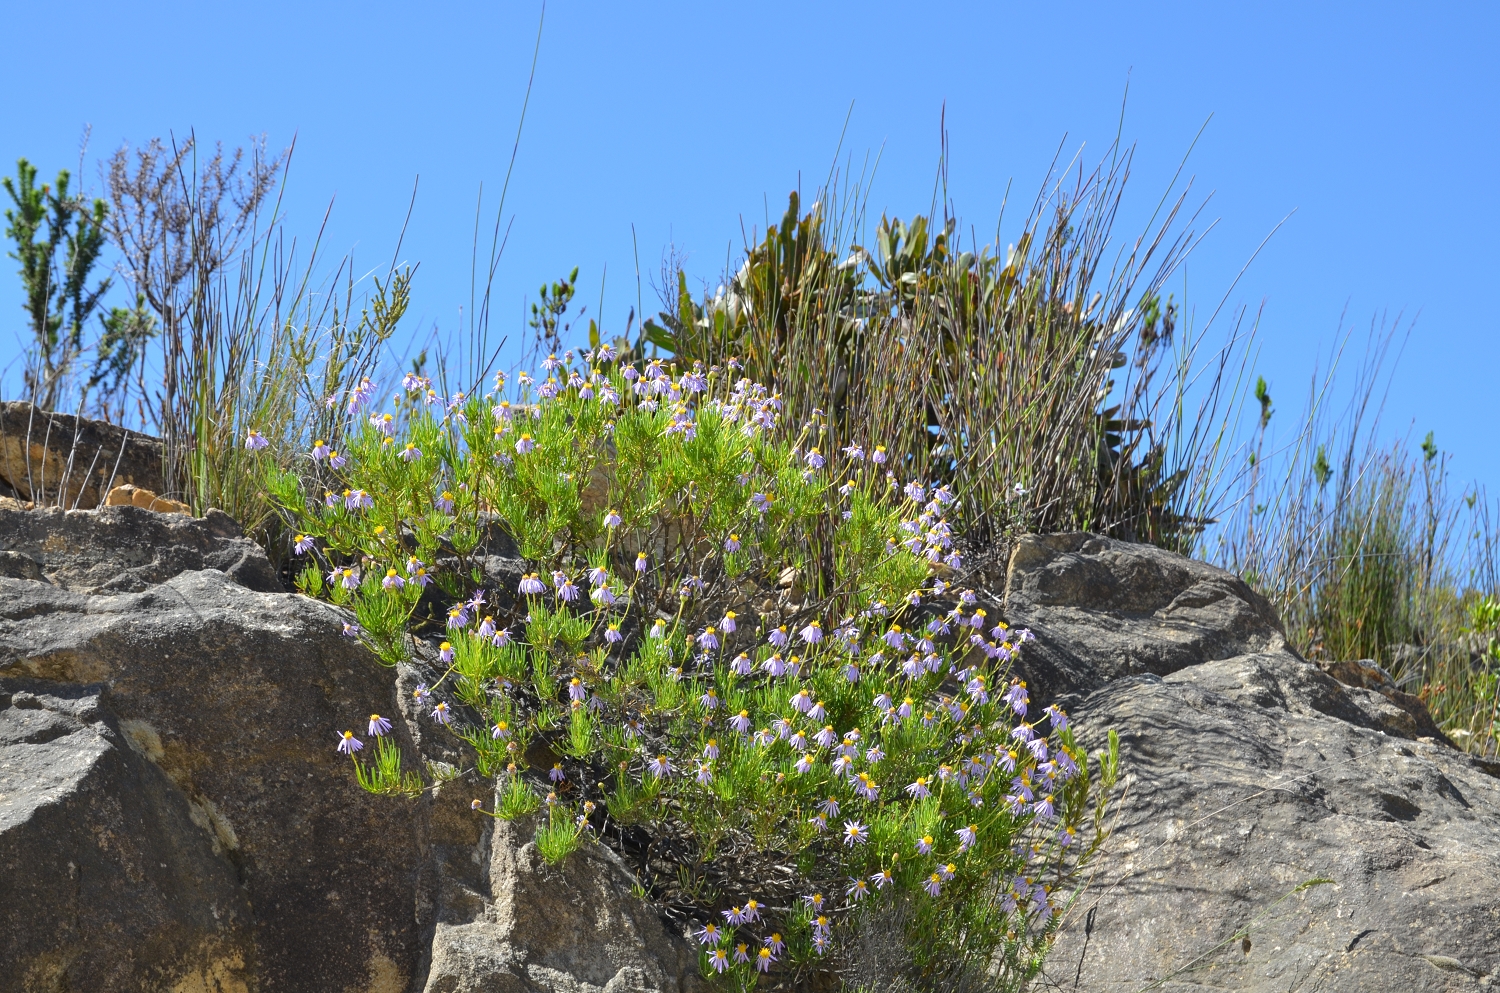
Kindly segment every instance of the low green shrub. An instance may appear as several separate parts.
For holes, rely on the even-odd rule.
[[[346,628],[387,665],[436,657],[440,673],[416,689],[422,713],[466,742],[477,774],[494,782],[493,817],[539,819],[535,842],[544,859],[558,863],[582,844],[647,839],[650,893],[690,915],[705,973],[748,989],[764,974],[786,981],[838,968],[841,947],[869,915],[893,911],[903,923],[911,979],[927,988],[968,970],[1014,990],[1037,972],[1084,866],[1103,843],[1106,796],[1117,776],[1118,744],[1086,757],[1061,709],[1033,707],[1008,665],[1031,635],[989,618],[973,592],[953,589],[964,562],[951,524],[952,491],[898,478],[874,438],[826,452],[824,415],[786,425],[781,398],[726,367],[617,364],[606,345],[575,358],[548,356],[544,382],[523,375],[483,397],[440,397],[425,379],[409,374],[388,411],[375,410],[369,382],[335,399],[355,421],[342,454],[320,444],[290,471],[267,464],[267,487],[306,562],[299,587],[351,610]],[[339,736],[366,790],[405,793],[412,775],[391,767],[390,723],[372,715],[366,733]],[[527,563],[516,589],[494,589],[484,555],[507,537]]]

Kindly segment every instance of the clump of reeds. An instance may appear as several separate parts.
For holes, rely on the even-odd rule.
[[[320,253],[321,234],[302,252],[285,229],[282,202],[292,151],[268,157],[263,142],[227,153],[217,146],[203,155],[193,136],[170,145],[157,140],[112,154],[106,173],[109,199],[108,232],[120,259],[119,268],[137,301],[139,335],[112,343],[118,373],[94,399],[104,417],[129,421],[162,439],[165,494],[183,500],[199,513],[212,506],[223,509],[272,546],[262,529],[272,524],[259,472],[245,456],[242,443],[253,425],[286,459],[318,438],[338,446],[343,422],[325,401],[375,374],[382,344],[390,337],[407,306],[412,271],[392,266],[384,279],[374,278],[372,291],[354,283],[351,258],[326,267]]]
[[[1240,574],[1278,607],[1293,645],[1312,661],[1369,659],[1386,669],[1401,688],[1422,696],[1440,726],[1460,747],[1489,754],[1497,751],[1496,686],[1500,657],[1492,640],[1500,626],[1494,598],[1500,591],[1496,552],[1500,541],[1482,491],[1454,494],[1449,487],[1447,459],[1430,433],[1418,446],[1386,441],[1379,427],[1385,364],[1393,336],[1373,333],[1354,380],[1350,406],[1334,415],[1325,408],[1335,393],[1332,373],[1313,385],[1304,416],[1283,446],[1266,450],[1266,429],[1272,415],[1269,395],[1261,384],[1259,424],[1244,470],[1231,482],[1224,523],[1201,552]]]

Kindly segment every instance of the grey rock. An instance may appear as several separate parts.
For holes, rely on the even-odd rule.
[[[0,577],[31,580],[38,582],[46,582],[39,562],[24,553],[3,549],[0,553]]]
[[[1125,675],[1148,673],[1164,676],[1187,666],[1248,653],[1282,650],[1286,644],[1281,624],[1272,607],[1236,576],[1210,565],[1155,548],[1082,533],[1022,536],[1012,549],[1003,607],[1008,622],[1032,629],[1037,640],[1027,646],[1020,668],[1034,699],[1042,703],[1087,692]]]
[[[601,845],[586,845],[559,866],[549,866],[536,850],[533,822],[487,820],[478,849],[485,857],[451,865],[443,875],[447,896],[435,926],[424,993],[687,993],[706,988],[697,974],[697,954],[682,937],[667,932],[654,908],[631,894],[632,875],[616,855]]]
[[[68,928],[24,925],[25,947],[0,960],[34,962],[51,987],[0,969],[0,991],[67,988],[313,991],[529,990],[685,993],[696,985],[696,956],[680,936],[670,935],[651,907],[631,897],[631,875],[605,849],[588,849],[555,870],[537,856],[530,831],[470,812],[469,799],[481,791],[471,774],[435,784],[418,800],[372,797],[357,788],[346,759],[335,753],[336,732],[371,710],[389,715],[411,766],[425,760],[457,770],[463,762],[449,735],[434,734],[409,694],[414,682],[434,680],[421,661],[388,671],[356,643],[340,637],[342,612],[299,595],[247,589],[243,540],[214,517],[197,522],[123,507],[94,512],[28,512],[0,522],[19,572],[44,572],[46,580],[0,578],[0,680],[58,698],[84,695],[92,724],[113,737],[80,759],[38,758],[13,768],[28,797],[87,787],[100,805],[123,793],[167,811],[115,818],[126,846],[181,848],[179,859],[162,858],[173,874],[203,880],[197,893],[154,884],[181,904],[156,913],[150,881],[100,891],[93,913]],[[14,886],[43,886],[58,865],[84,865],[94,846],[89,823],[105,821],[84,808],[72,829],[50,835],[0,819],[0,853],[35,862],[37,875],[16,875]],[[232,905],[205,892],[225,879],[237,902],[225,936],[194,922]],[[0,885],[0,927],[29,913],[21,889]],[[174,943],[131,937],[154,927],[172,935]],[[9,762],[10,748],[0,710],[0,763]],[[149,912],[127,930],[139,901]],[[192,570],[196,557],[225,566]],[[145,588],[135,593],[99,592],[122,586]],[[106,578],[112,562],[128,580]]]
[[[1013,552],[1005,597],[1006,619],[1036,632],[1020,663],[1037,700],[1065,698],[1086,744],[1097,748],[1110,727],[1121,734],[1123,771],[1130,777],[1109,844],[1062,928],[1038,987],[1128,993],[1144,989],[1439,991],[1477,988],[1500,968],[1500,765],[1470,758],[1450,747],[1422,703],[1369,662],[1307,663],[1288,647],[1272,608],[1232,574],[1161,551],[1084,534],[1021,538]]]
[[[500,822],[468,810],[487,790],[411,699],[416,682],[434,682],[427,648],[393,672],[339,633],[342,611],[279,589],[266,558],[220,513],[199,520],[120,507],[87,512],[0,512],[0,963],[0,992],[62,989],[418,993],[698,993],[695,950],[633,894],[630,871],[605,848],[586,847],[557,868],[539,859],[529,824]],[[1158,550],[1080,534],[1018,541],[1002,602],[1006,619],[1037,632],[1020,663],[1037,702],[1064,697],[1089,747],[1117,727],[1131,784],[1097,874],[1064,923],[1041,985],[1102,992],[1213,985],[1225,988],[1423,991],[1474,989],[1500,969],[1500,770],[1449,748],[1423,707],[1382,672],[1357,662],[1312,666],[1290,651],[1272,609],[1231,574]],[[367,796],[334,750],[336,732],[371,710],[389,715],[408,762],[445,770],[416,801]],[[522,566],[509,547],[485,547],[476,562],[507,597]]]
[[[216,843],[194,822],[202,817],[164,773],[130,743],[100,705],[99,692],[66,687],[62,696],[19,688],[25,683],[0,679],[0,963],[0,991],[109,990],[246,990],[255,968],[249,904],[235,865],[216,851]]]
[[[287,991],[371,990],[396,993],[414,982],[423,939],[417,916],[423,807],[419,802],[370,797],[357,787],[346,759],[335,753],[336,734],[358,714],[398,712],[393,678],[362,647],[339,636],[341,612],[296,594],[254,592],[215,570],[182,572],[138,594],[88,595],[34,582],[0,578],[0,677],[54,686],[59,697],[85,685],[104,689],[107,709],[173,786],[181,804],[197,811],[198,835],[244,891],[251,913],[244,927],[251,943],[252,989]],[[86,949],[117,920],[135,913],[129,900],[100,903],[98,919],[80,937]],[[54,860],[79,862],[89,836],[59,834]],[[164,969],[153,946],[142,946],[136,957]],[[12,984],[0,968],[0,990],[25,989]],[[111,982],[90,989],[137,989]],[[60,935],[53,955],[69,947]]]
[[[1383,733],[1385,697],[1372,691],[1343,686],[1290,653],[1269,653],[1203,663],[1161,678],[1150,674],[1116,680],[1088,696],[1073,714],[1089,745],[1098,746],[1107,727],[1118,728],[1130,784],[1098,874],[1076,904],[1047,963],[1045,988],[1133,992],[1161,982],[1160,989],[1435,991],[1478,989],[1500,966],[1500,765],[1479,761],[1431,739],[1414,742]],[[1332,882],[1298,888],[1320,877]]]
[[[127,483],[164,495],[162,441],[96,420],[61,413],[40,411],[24,401],[0,402],[0,492],[24,500],[66,509],[98,507],[112,485]]]
[[[0,509],[0,576],[23,579],[45,579],[62,588],[83,592],[139,592],[187,571],[213,569],[223,573],[243,587],[263,592],[278,592],[283,589],[261,546],[245,537],[238,524],[223,512],[211,508],[203,518],[155,513],[128,505],[84,511]]]

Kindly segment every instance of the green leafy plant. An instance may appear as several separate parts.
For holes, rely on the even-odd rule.
[[[1110,149],[1103,163],[1068,190],[1050,178],[1012,246],[965,246],[952,214],[878,219],[873,240],[862,246],[862,191],[830,185],[810,207],[792,193],[784,217],[747,245],[743,261],[711,296],[693,297],[684,272],[674,272],[664,312],[645,324],[634,355],[668,351],[682,363],[742,361],[747,374],[782,394],[795,421],[827,411],[828,447],[840,448],[868,433],[878,434],[894,463],[910,474],[949,482],[962,498],[965,530],[991,539],[1020,530],[1090,530],[1185,550],[1211,519],[1213,490],[1222,464],[1215,434],[1219,376],[1210,373],[1200,420],[1188,417],[1184,401],[1200,330],[1178,328],[1178,305],[1162,289],[1192,244],[1190,235],[1175,230],[1183,198],[1165,198],[1150,230],[1116,256],[1109,240],[1131,161],[1129,150]]]
[[[356,777],[362,789],[377,795],[414,797],[420,794],[423,788],[421,777],[415,773],[402,771],[402,761],[399,746],[387,735],[375,739],[374,754],[369,762],[354,762]]]
[[[584,827],[582,823],[575,823],[571,817],[559,811],[554,805],[549,810],[547,823],[537,829],[535,839],[538,851],[549,864],[560,864],[579,848]]]
[[[1377,432],[1383,364],[1392,335],[1374,334],[1344,412],[1324,409],[1336,381],[1333,368],[1315,386],[1303,417],[1280,440],[1268,437],[1272,408],[1269,385],[1257,377],[1253,393],[1252,459],[1226,496],[1233,511],[1200,553],[1241,574],[1278,609],[1293,647],[1315,663],[1369,658],[1387,670],[1399,689],[1418,695],[1454,745],[1483,755],[1500,752],[1495,689],[1500,662],[1488,651],[1485,606],[1500,592],[1500,537],[1481,490],[1455,495],[1448,489],[1447,458],[1430,432],[1415,446],[1386,442]]]
[[[1038,711],[1008,667],[1030,636],[988,616],[977,594],[952,585],[965,569],[952,488],[900,476],[872,437],[829,451],[824,417],[788,424],[782,398],[727,366],[618,362],[604,345],[579,357],[549,355],[542,382],[524,375],[484,396],[442,395],[413,371],[390,409],[376,410],[368,383],[339,399],[351,420],[342,454],[321,445],[287,468],[267,458],[265,485],[310,567],[302,586],[350,610],[346,632],[364,640],[382,662],[437,665],[416,696],[426,714],[470,746],[476,772],[496,782],[495,817],[520,820],[540,811],[534,842],[548,862],[628,829],[651,840],[650,893],[694,917],[707,971],[748,987],[769,970],[798,975],[836,967],[840,934],[873,914],[900,907],[912,980],[933,986],[963,970],[991,970],[1010,989],[1036,974],[1079,876],[1104,839],[1105,800],[1118,775],[1118,742],[1088,757],[1058,707]],[[498,589],[484,573],[484,549],[512,540],[526,563],[519,581]]]
[[[70,192],[70,173],[60,170],[54,184],[36,185],[37,169],[24,158],[17,161],[17,176],[0,179],[14,206],[6,210],[7,234],[16,245],[10,256],[19,262],[32,339],[25,375],[28,398],[44,410],[55,409],[65,381],[84,346],[84,329],[111,283],[108,278],[93,282],[91,277],[105,242],[105,222],[108,212],[106,202]]]

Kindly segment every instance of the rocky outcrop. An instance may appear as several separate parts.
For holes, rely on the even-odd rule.
[[[29,991],[190,989],[240,991],[250,988],[256,965],[250,906],[235,865],[223,853],[214,835],[200,826],[205,817],[100,702],[100,692],[70,685],[31,683],[37,692],[21,689],[28,681],[7,680],[0,694],[0,962],[0,988]]]
[[[6,570],[0,584],[0,738],[0,963],[0,993],[66,990],[298,991],[384,993],[412,990],[679,991],[696,960],[630,893],[629,874],[594,855],[553,871],[514,828],[468,810],[479,784],[463,778],[439,783],[417,800],[372,797],[357,788],[333,734],[353,714],[377,710],[392,716],[411,765],[458,757],[440,740],[423,741],[392,672],[341,633],[343,614],[326,604],[281,591],[265,557],[221,514],[198,520],[113,506],[97,511],[0,511]]]
[[[444,867],[445,912],[435,925],[423,993],[471,993],[489,990],[520,993],[684,993],[704,987],[697,974],[697,956],[680,937],[668,933],[654,908],[631,893],[634,877],[615,854],[603,846],[585,846],[560,866],[549,866],[537,852],[532,822],[486,821],[475,849],[484,857]]]
[[[417,717],[410,689],[431,676],[420,661],[390,671],[340,633],[341,611],[281,589],[265,556],[221,513],[197,519],[122,506],[90,511],[0,511],[0,964],[0,993],[69,990],[291,991],[403,993],[687,993],[700,987],[694,950],[641,899],[628,868],[603,847],[584,849],[557,868],[539,858],[529,824],[501,822],[468,809],[475,796],[494,804],[448,740]],[[1167,553],[1083,534],[1020,540],[997,609],[1038,634],[1022,663],[1035,700],[1063,699],[1089,744],[1118,728],[1128,776],[1111,843],[1063,926],[1040,986],[1105,992],[1206,985],[1247,990],[1457,990],[1483,987],[1500,965],[1500,769],[1451,749],[1420,704],[1368,663],[1313,667],[1288,650],[1274,611],[1232,575]],[[356,787],[332,731],[370,709],[389,715],[409,766],[428,763],[430,787],[417,800],[371,797]],[[520,567],[503,544],[486,550],[485,566],[511,586]]]
[[[1191,667],[1169,676],[1130,676],[1095,692],[1075,714],[1081,728],[1120,728],[1123,762],[1133,775],[1109,851],[1048,961],[1047,974],[1060,987],[1097,991],[1136,991],[1160,982],[1165,989],[1442,991],[1480,988],[1500,964],[1500,765],[1472,759],[1429,738],[1413,741],[1382,731],[1362,700],[1309,665],[1286,654],[1244,656]]]
[[[1013,547],[1004,594],[1004,614],[1010,623],[1030,628],[1037,636],[1024,654],[1023,673],[1037,699],[1077,698],[1113,680],[1142,672],[1164,676],[1189,666],[1248,653],[1285,650],[1286,642],[1276,611],[1238,577],[1207,564],[1149,546],[1126,543],[1085,533],[1022,536]]]
[[[130,484],[158,493],[164,492],[162,441],[114,425],[61,413],[43,411],[24,401],[0,402],[0,495],[63,509],[98,507],[113,485]]]
[[[338,638],[339,618],[333,608],[297,596],[248,590],[213,568],[173,575],[139,593],[89,595],[25,580],[0,580],[0,677],[32,686],[98,687],[109,716],[172,785],[179,803],[194,810],[198,834],[239,888],[251,914],[243,925],[253,949],[253,990],[404,989],[417,957],[419,937],[410,925],[418,886],[411,855],[420,820],[414,804],[367,802],[332,749],[334,723],[366,707],[394,710],[394,686],[362,649]],[[154,989],[144,973],[175,969],[175,961],[143,951],[125,989]],[[85,932],[67,951],[71,984],[101,956]],[[62,873],[75,852],[58,845],[46,871]],[[132,902],[119,902],[100,911],[126,917]],[[12,899],[0,881],[0,904]]]
[[[1085,741],[1097,748],[1107,728],[1118,728],[1129,784],[1118,806],[1113,838],[1059,935],[1040,987],[1110,993],[1157,989],[1448,991],[1487,987],[1500,961],[1500,764],[1474,759],[1448,746],[1424,708],[1370,664],[1311,665],[1286,648],[1276,619],[1242,583],[1223,572],[1161,552],[1088,536],[1024,538],[1013,556],[1006,607],[1039,635],[1024,665],[1043,692],[1067,696]]]
[[[282,592],[281,584],[261,548],[243,535],[239,525],[224,513],[212,509],[202,518],[157,513],[124,505],[86,514],[50,509],[21,513],[0,511],[0,576],[45,581],[61,588],[86,593],[139,592],[188,571],[210,569],[228,576],[235,584],[260,592]]]

